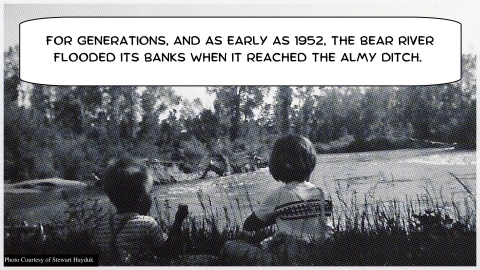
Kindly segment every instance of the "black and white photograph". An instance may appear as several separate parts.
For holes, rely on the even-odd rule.
[[[4,266],[418,266],[476,266],[476,171],[477,109],[476,105],[479,5],[471,1],[449,2],[444,1],[367,3],[341,1],[330,4],[176,4],[83,4],[72,1],[68,4],[14,3],[4,4],[3,162],[3,244]],[[191,68],[179,74],[180,83],[157,85],[139,79],[129,85],[123,83],[135,80],[135,70],[124,70],[118,75],[113,67],[128,63],[103,63],[105,78],[118,78],[122,83],[94,83],[81,72],[66,71],[77,84],[63,83],[64,75],[38,59],[26,59],[28,44],[22,43],[20,24],[41,19],[63,17],[189,17],[261,17],[294,18],[303,17],[389,17],[438,18],[461,24],[460,49],[456,51],[461,72],[457,80],[413,86],[401,71],[389,75],[407,83],[378,83],[349,85],[350,72],[364,72],[337,56],[346,69],[335,69],[336,85],[311,85],[311,80],[295,85],[251,85],[248,70],[237,69],[225,72],[245,83],[206,85],[189,78]],[[265,37],[237,40],[254,52],[279,33],[264,33]],[[292,69],[278,76],[301,77],[311,66],[290,62]],[[162,54],[156,65],[183,61],[180,55]],[[46,43],[80,43],[81,39],[47,36]],[[45,74],[45,81],[29,81],[26,76],[27,61],[35,62],[35,69],[29,69],[29,78],[39,78],[34,73]],[[426,33],[413,42],[427,46],[438,41]],[[198,72],[215,80],[216,74],[198,62]],[[439,74],[442,67],[430,66],[417,77]],[[387,46],[391,40],[371,37],[368,44]],[[330,37],[320,40],[295,38],[297,43],[330,42]],[[160,78],[168,73],[142,71],[142,75]],[[63,62],[81,60],[81,54],[65,59],[58,53]],[[267,67],[257,56],[251,67]],[[101,42],[122,42],[112,30],[112,37]],[[288,61],[301,62],[300,54],[288,57]],[[89,34],[80,23],[75,33]],[[152,40],[168,45],[168,37]],[[262,55],[264,62],[277,62],[272,50],[272,61]],[[413,61],[427,53],[419,54],[404,62]],[[320,78],[331,73],[316,72]],[[369,60],[359,56],[358,62]]]

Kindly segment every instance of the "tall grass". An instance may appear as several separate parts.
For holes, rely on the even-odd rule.
[[[367,194],[358,194],[354,190],[342,191],[339,187],[330,199],[335,203],[332,217],[335,229],[334,237],[325,243],[314,244],[308,254],[306,265],[476,265],[476,203],[474,193],[463,184],[466,196],[462,202],[445,196],[443,190],[436,190],[428,182],[423,191],[414,198],[406,196],[404,200],[381,201],[375,194],[376,186],[372,187]],[[224,205],[214,205],[209,195],[199,189],[196,194],[201,213],[190,215],[183,224],[182,235],[182,258],[198,254],[219,256],[226,240],[239,239],[258,246],[261,240],[274,234],[276,230],[275,225],[254,233],[245,232],[241,229],[246,215],[255,210],[255,206],[246,186],[242,197],[232,197],[229,188],[219,184],[217,188]],[[103,216],[104,212],[95,200],[68,202],[67,220],[60,222],[30,226],[5,218],[5,254],[82,254],[91,253],[90,240],[96,225]],[[167,232],[173,221],[174,209],[169,200],[161,201],[155,197],[150,213]],[[186,260],[177,258],[169,263],[176,265],[214,264],[221,265],[228,265],[229,261],[219,260]],[[295,264],[294,262],[276,261],[281,265]]]

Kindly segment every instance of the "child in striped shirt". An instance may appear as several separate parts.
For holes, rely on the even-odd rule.
[[[269,170],[274,179],[285,184],[274,190],[270,193],[256,211],[245,220],[243,229],[247,231],[255,231],[271,225],[276,224],[277,230],[271,239],[262,243],[262,249],[239,241],[228,241],[225,245],[225,255],[233,259],[233,263],[244,265],[307,265],[311,261],[312,251],[316,246],[332,236],[333,230],[331,219],[331,202],[326,200],[323,190],[309,182],[310,176],[316,165],[316,152],[314,146],[307,138],[296,135],[287,135],[277,140],[272,151],[269,164]]]
[[[167,238],[158,223],[151,217],[147,215],[152,203],[150,194],[153,184],[152,174],[146,165],[140,161],[129,158],[111,160],[102,181],[102,187],[117,211],[115,214],[105,217],[94,233],[93,243],[99,253],[99,260],[101,265],[139,265],[152,263],[155,257],[166,257],[179,249],[174,245],[178,245],[182,222],[188,216],[188,206],[180,205],[175,217],[174,223]]]

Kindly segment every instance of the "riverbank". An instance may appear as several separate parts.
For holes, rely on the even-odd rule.
[[[457,151],[437,149],[418,150],[402,150],[320,155],[310,181],[328,193],[333,202],[333,219],[336,230],[333,244],[317,247],[321,253],[311,259],[311,265],[349,266],[376,265],[476,265],[476,153],[472,151]],[[229,261],[217,261],[225,240],[240,239],[258,244],[260,240],[272,234],[276,227],[254,234],[249,234],[241,230],[245,217],[253,211],[269,191],[282,183],[272,180],[267,168],[254,172],[156,186],[152,194],[154,201],[150,214],[167,230],[178,204],[187,204],[191,213],[183,229],[185,244],[183,257],[170,261],[174,265],[229,265]],[[20,227],[19,229],[5,229],[5,253],[34,254],[83,254],[91,252],[89,237],[97,219],[108,211],[110,205],[101,190],[92,190],[80,197],[62,198],[58,192],[51,192],[52,198],[40,197],[35,206],[13,209],[5,217],[5,227]],[[34,198],[26,199],[24,195],[21,203],[31,203]],[[279,265],[288,265],[293,262],[284,262]],[[192,257],[190,255],[209,255]],[[17,203],[10,206],[19,207]]]
[[[446,149],[469,150],[476,150],[476,143],[459,143],[461,144],[454,143],[438,142],[426,140],[421,140],[410,138],[398,139],[378,138],[370,139],[372,140],[358,141],[354,140],[352,136],[346,136],[334,141],[327,143],[316,143],[315,146],[317,153],[321,154],[342,153],[371,152],[370,151],[398,150],[417,149]]]
[[[274,265],[284,266],[293,265],[337,266],[476,266],[476,240],[475,205],[466,197],[465,206],[471,210],[458,216],[447,214],[443,205],[436,204],[436,208],[428,208],[436,203],[430,199],[423,203],[425,208],[415,208],[412,201],[395,202],[390,204],[378,203],[366,208],[345,204],[349,211],[334,211],[336,218],[336,230],[331,241],[317,245],[308,261],[296,262],[277,260]],[[100,220],[98,204],[91,203],[70,204],[68,213],[71,218],[63,223],[30,226],[5,219],[5,254],[52,255],[74,255],[91,254],[92,249],[90,242],[95,225]],[[274,225],[254,234],[242,232],[242,221],[238,221],[232,226],[217,227],[218,214],[206,212],[202,219],[188,218],[183,227],[182,234],[183,243],[182,256],[159,261],[155,260],[150,261],[149,265],[174,265],[203,266],[208,265],[219,266],[232,265],[237,266],[258,264],[236,262],[232,264],[230,260],[221,256],[221,251],[225,241],[237,239],[256,244],[262,239],[275,232]],[[159,212],[158,223],[167,225],[165,229],[169,228],[168,220],[163,218]],[[223,213],[228,216],[228,210]]]

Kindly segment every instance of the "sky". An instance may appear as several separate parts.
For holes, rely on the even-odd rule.
[[[202,100],[202,104],[207,108],[211,108],[215,99],[215,95],[213,94],[211,95],[206,93],[205,88],[207,87],[171,87],[175,90],[176,94],[181,96],[184,98],[189,99],[187,100],[192,101],[196,98],[200,98]]]
[[[4,7],[4,48],[18,44],[18,35],[19,23],[32,19],[46,17],[71,16],[414,16],[444,18],[459,21],[462,25],[462,49],[464,53],[473,53],[478,54],[480,39],[478,32],[480,3],[476,0],[458,1],[433,0],[429,1],[392,1],[388,0],[376,1],[352,1],[348,0],[324,1],[320,4],[312,1],[277,1],[273,4],[263,4],[267,1],[234,1],[229,4],[218,4],[219,1],[195,1],[193,5],[191,1],[161,1],[163,4],[154,4],[150,1],[142,1],[143,4],[129,4],[135,1],[122,1],[123,4],[105,5],[94,4],[95,1],[52,1],[48,3],[69,3],[68,5],[62,4],[43,4],[39,1],[30,0],[27,5],[17,1],[10,1]],[[176,93],[191,101],[198,96],[206,108],[211,107],[215,97],[207,94],[204,87],[174,87]]]

